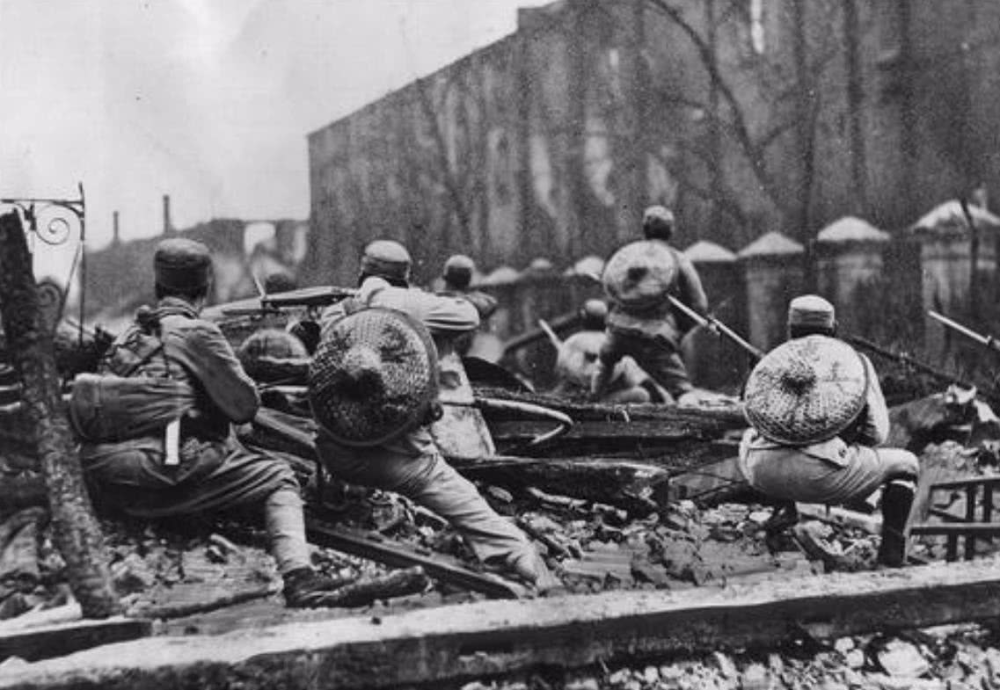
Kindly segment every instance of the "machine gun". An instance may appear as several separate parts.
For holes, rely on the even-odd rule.
[[[1000,353],[1000,343],[992,336],[983,335],[964,326],[932,310],[928,310],[928,315],[944,325],[948,329],[955,331],[997,353]]]
[[[335,286],[314,286],[278,293],[262,294],[258,297],[217,305],[204,310],[212,317],[252,316],[279,312],[283,309],[324,307],[333,304],[356,294],[356,290]]]
[[[743,349],[756,361],[762,359],[765,353],[753,345],[716,318],[710,315],[703,316],[689,307],[672,295],[668,295],[671,305],[698,325],[711,331],[719,336],[728,339]]]

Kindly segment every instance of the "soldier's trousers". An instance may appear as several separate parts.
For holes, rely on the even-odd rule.
[[[606,340],[600,351],[600,369],[597,375],[600,380],[603,372],[611,372],[618,361],[628,355],[676,400],[682,395],[693,390],[686,368],[675,344],[665,337],[616,330],[608,328]]]
[[[317,439],[317,447],[321,461],[334,478],[347,482],[399,493],[445,518],[464,536],[478,558],[484,562],[511,562],[525,554],[533,552],[533,547],[524,533],[511,521],[497,514],[489,505],[471,482],[463,477],[444,459],[426,428],[422,427],[392,443],[368,448],[351,448],[340,445],[321,431]]]

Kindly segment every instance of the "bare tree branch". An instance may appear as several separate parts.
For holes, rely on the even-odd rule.
[[[471,237],[469,215],[462,194],[448,159],[448,148],[430,95],[427,91],[426,79],[418,79],[414,82],[416,92],[424,115],[430,125],[432,137],[435,143],[435,152],[444,185],[452,204],[452,208],[459,223],[464,240],[468,241]]]
[[[782,190],[767,169],[764,154],[751,135],[744,116],[742,106],[719,70],[716,57],[697,30],[683,17],[681,11],[662,0],[647,0],[673,21],[689,38],[695,46],[701,62],[713,83],[729,105],[733,120],[731,124],[734,135],[751,164],[751,169],[767,195],[778,208],[784,209]]]
[[[722,184],[718,185],[716,193],[697,184],[687,175],[685,170],[673,164],[658,152],[653,151],[648,153],[669,171],[687,189],[700,198],[718,204],[721,210],[742,226],[746,224],[748,220],[738,200],[738,196],[728,185]],[[680,142],[679,146],[694,155],[709,167],[714,168],[718,166],[718,162],[695,147]]]

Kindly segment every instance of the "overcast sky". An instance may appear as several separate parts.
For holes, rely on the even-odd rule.
[[[77,181],[83,182],[87,196],[88,247],[96,248],[110,242],[113,210],[120,210],[123,239],[149,236],[162,230],[161,195],[171,194],[174,226],[185,227],[216,217],[258,218],[309,217],[307,134],[396,88],[516,29],[516,7],[546,4],[535,0],[0,0],[0,196],[76,197]]]

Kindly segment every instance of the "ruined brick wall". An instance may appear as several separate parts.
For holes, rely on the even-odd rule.
[[[996,122],[1000,117],[1000,41],[992,40],[1000,25],[1000,4],[990,0],[810,0],[801,3],[627,0],[565,0],[520,12],[518,32],[309,135],[312,239],[303,283],[353,283],[362,247],[382,235],[405,241],[415,254],[417,281],[428,284],[449,252],[470,253],[485,273],[503,264],[520,268],[542,255],[563,269],[586,254],[609,255],[615,246],[637,236],[640,210],[647,202],[671,205],[678,211],[678,247],[706,238],[735,251],[769,231],[779,231],[805,245],[826,223],[854,214],[892,232],[910,225],[927,209],[983,180],[995,198],[1000,192]]]

